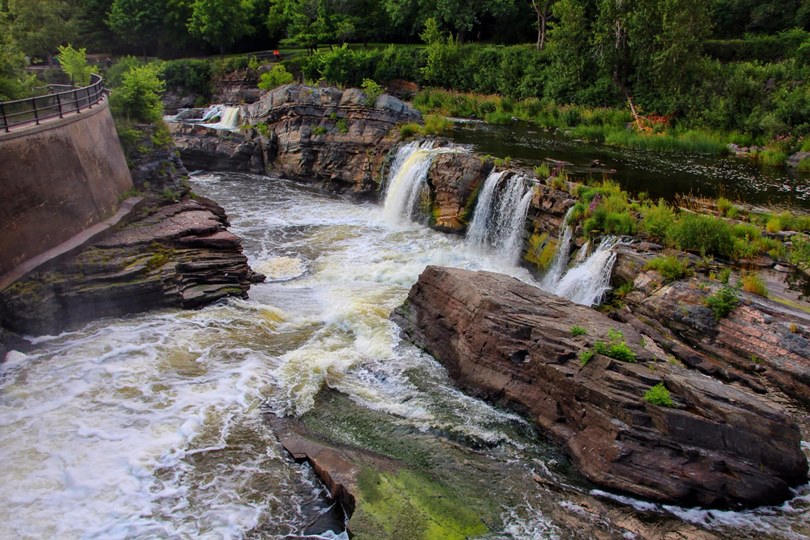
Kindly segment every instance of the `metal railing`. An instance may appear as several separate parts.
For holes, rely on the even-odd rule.
[[[37,126],[41,121],[53,118],[63,118],[66,114],[79,113],[84,109],[88,109],[101,101],[104,95],[103,79],[98,74],[91,74],[90,85],[65,91],[54,92],[55,88],[62,85],[51,85],[49,94],[20,100],[0,102],[0,129],[10,133],[12,128],[34,122]]]

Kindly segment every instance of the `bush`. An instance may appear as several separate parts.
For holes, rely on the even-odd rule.
[[[120,86],[124,74],[128,72],[131,68],[139,66],[143,64],[142,60],[130,55],[122,58],[115,62],[105,73],[105,81],[108,87],[114,88]]]
[[[112,93],[110,98],[111,106],[114,112],[136,122],[156,122],[161,119],[163,111],[161,96],[165,87],[164,82],[159,79],[159,66],[152,64],[133,68],[123,75],[121,86]]]
[[[666,283],[680,279],[691,275],[692,271],[690,270],[688,261],[680,259],[674,256],[657,257],[648,261],[644,268],[654,270],[661,274]]]
[[[671,398],[670,392],[666,388],[663,383],[659,383],[651,388],[644,394],[644,400],[651,404],[668,407],[673,407],[674,403]]]
[[[212,64],[206,60],[188,59],[166,61],[163,65],[160,76],[165,82],[166,88],[177,89],[184,89],[190,92],[197,93],[208,98],[211,94]]]
[[[286,70],[285,66],[281,64],[276,64],[268,71],[261,74],[258,86],[261,90],[271,90],[277,87],[293,82],[294,76]]]
[[[723,220],[714,217],[691,214],[685,214],[668,230],[666,240],[670,246],[683,250],[696,252],[702,255],[715,255],[730,258],[734,255],[734,237],[731,226]]]
[[[739,298],[736,290],[728,286],[723,286],[713,294],[707,297],[705,303],[713,312],[716,319],[719,320],[727,316],[739,303]]]
[[[571,327],[570,332],[573,337],[575,337],[587,334],[587,330],[581,326],[575,325]]]
[[[96,68],[88,65],[86,58],[86,48],[76,50],[69,43],[67,46],[57,46],[59,52],[58,57],[61,68],[70,78],[74,85],[79,86],[87,86],[90,81],[90,77],[92,73],[96,73]]]
[[[766,298],[768,297],[768,292],[767,287],[763,279],[758,274],[753,273],[742,276],[741,280],[741,285],[743,290]]]
[[[641,217],[641,229],[656,239],[663,240],[665,239],[670,228],[675,222],[675,214],[671,207],[661,198],[655,206],[649,205],[645,205],[640,209]]]
[[[366,95],[366,100],[365,104],[369,107],[373,107],[377,99],[383,92],[383,87],[373,80],[367,78],[362,81],[361,88]]]

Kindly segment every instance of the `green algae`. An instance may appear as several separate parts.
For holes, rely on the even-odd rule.
[[[550,238],[549,233],[542,233],[534,232],[529,238],[527,242],[527,249],[523,259],[532,264],[538,271],[542,271],[546,269],[552,261],[557,251],[557,242]]]

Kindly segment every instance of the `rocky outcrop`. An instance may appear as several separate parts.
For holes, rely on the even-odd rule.
[[[650,324],[655,324],[671,337],[694,349],[698,356],[725,369],[745,374],[746,378],[759,380],[761,385],[774,385],[787,394],[810,404],[810,314],[743,291],[734,292],[739,296],[739,304],[725,316],[718,319],[707,305],[707,299],[721,288],[720,284],[705,284],[697,278],[682,280],[661,286],[661,278],[653,272],[642,272],[635,277],[633,291],[625,297],[632,312]]]
[[[429,221],[430,227],[445,232],[464,233],[471,219],[479,191],[493,167],[493,162],[468,153],[446,153],[435,156],[428,173],[427,182],[430,192],[431,215]]]
[[[146,193],[160,194],[161,196],[179,198],[189,193],[190,189],[187,181],[188,173],[174,145],[170,134],[165,125],[139,124],[132,131],[134,138],[123,142],[123,146],[127,161],[132,175],[133,185],[136,191]]]
[[[379,96],[374,103],[368,104],[366,95],[358,89],[317,88],[301,85],[285,85],[265,94],[257,102],[242,108],[242,122],[251,125],[249,129],[238,131],[216,130],[200,126],[172,125],[175,140],[188,169],[243,171],[258,173],[272,173],[307,182],[316,182],[330,190],[370,197],[377,193],[389,159],[389,154],[399,140],[399,133],[393,128],[401,123],[422,121],[419,113],[398,99],[388,95]]]
[[[97,318],[120,315],[164,307],[196,308],[226,296],[245,297],[251,282],[262,278],[251,271],[242,252],[240,239],[226,230],[227,220],[223,209],[211,200],[196,198],[166,205],[159,208],[144,208],[141,217],[68,260],[51,269],[41,270],[14,284],[0,293],[0,325],[25,335],[59,332]]]
[[[774,503],[789,496],[789,487],[806,482],[808,464],[800,449],[800,429],[785,415],[742,390],[693,373],[667,362],[665,354],[652,339],[629,325],[614,321],[591,309],[573,304],[507,276],[428,266],[393,317],[413,342],[426,350],[447,367],[452,377],[471,392],[527,413],[547,435],[565,447],[576,466],[592,483],[659,501],[717,507]],[[662,382],[671,394],[673,407],[654,405],[644,399],[646,391]],[[636,362],[620,361],[596,352],[587,363],[579,359],[583,351],[596,349],[626,360],[634,355]],[[584,335],[572,336],[574,325],[586,330]]]
[[[537,273],[541,273],[546,270],[559,249],[560,235],[567,211],[576,203],[576,199],[566,191],[553,188],[539,182],[534,189],[534,193],[527,217],[526,227],[527,235],[521,260],[524,266]]]
[[[259,71],[247,68],[233,71],[214,78],[212,82],[213,91],[213,95],[212,99],[214,103],[220,103],[228,105],[241,105],[247,103],[254,103],[260,99],[262,92],[258,87],[259,79]]]
[[[237,131],[232,131],[213,128],[198,124],[173,123],[170,126],[175,144],[180,150],[183,162],[187,168],[193,170],[246,172],[261,174],[265,171],[261,139],[248,137]]]

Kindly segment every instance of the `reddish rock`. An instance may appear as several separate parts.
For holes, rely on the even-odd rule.
[[[547,435],[565,447],[577,468],[595,484],[655,500],[671,503],[717,507],[751,506],[778,502],[790,496],[790,487],[805,483],[809,466],[800,448],[800,431],[793,421],[748,393],[665,362],[664,354],[651,337],[588,308],[574,304],[509,277],[491,273],[428,267],[410,291],[407,301],[393,315],[410,339],[444,364],[459,384],[476,394],[527,413]],[[639,363],[622,362],[597,354],[583,367],[577,355],[598,340],[609,341],[608,330],[620,331]],[[671,393],[674,408],[649,404],[642,398],[647,390],[662,381]],[[587,336],[571,337],[571,326],[585,327]]]

